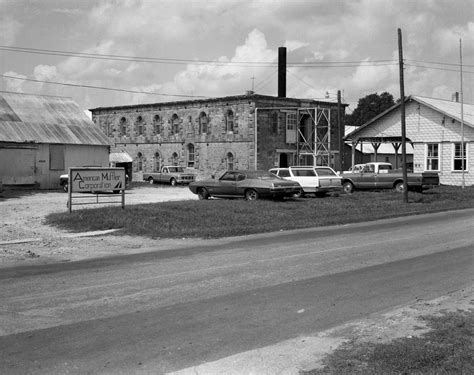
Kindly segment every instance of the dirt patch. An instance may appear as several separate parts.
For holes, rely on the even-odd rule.
[[[0,267],[10,266],[22,264],[38,264],[69,261],[112,255],[127,254],[146,251],[150,248],[162,248],[174,245],[186,245],[190,240],[153,240],[146,238],[123,236],[112,236],[102,232],[79,234],[74,234],[44,224],[46,215],[56,212],[67,212],[68,194],[59,191],[6,190],[0,198]],[[138,187],[126,192],[126,204],[150,203],[196,199],[198,198],[185,186],[172,187],[159,185],[149,186],[144,183],[143,187]],[[99,197],[99,201],[120,201],[120,196]],[[95,208],[101,205],[72,206],[74,210]],[[92,196],[91,201],[97,199]]]

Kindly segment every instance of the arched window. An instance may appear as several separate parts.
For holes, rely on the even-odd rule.
[[[190,144],[187,145],[187,166],[191,168],[194,168],[195,162],[195,149],[194,145],[190,143]]]
[[[161,133],[161,120],[158,114],[153,117],[153,131],[155,135],[157,135]]]
[[[276,112],[275,111],[272,115],[272,130],[273,134],[277,134],[278,132],[278,113]]]
[[[226,131],[229,132],[233,132],[234,130],[234,115],[232,111],[230,110],[228,110],[226,114]]]
[[[123,117],[120,119],[120,123],[119,127],[121,135],[124,136],[127,134],[127,121],[125,117]]]
[[[136,159],[136,171],[140,172],[143,171],[143,154],[140,152],[138,152]]]
[[[200,116],[199,117],[199,132],[200,134],[204,134],[208,133],[208,118],[206,114],[207,113],[201,112]]]
[[[171,133],[174,134],[178,134],[179,132],[179,118],[177,114],[173,114],[172,118],[171,119]]]
[[[179,157],[177,153],[175,151],[172,155],[172,157],[171,164],[175,166],[179,165]]]
[[[227,152],[226,163],[226,169],[229,170],[233,170],[234,168],[234,159],[233,154],[229,152],[228,154]]]
[[[144,133],[144,122],[142,116],[138,116],[136,122],[136,131],[137,135],[143,135]]]
[[[159,172],[161,168],[161,156],[159,152],[156,152],[154,155],[154,171]]]

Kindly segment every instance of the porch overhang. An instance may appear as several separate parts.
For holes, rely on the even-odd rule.
[[[400,136],[356,136],[352,137],[349,135],[345,137],[345,141],[347,141],[353,144],[354,145],[356,145],[360,143],[368,143],[377,144],[388,143],[397,144],[402,142],[402,137]],[[408,138],[406,138],[406,142],[411,143],[411,140]]]

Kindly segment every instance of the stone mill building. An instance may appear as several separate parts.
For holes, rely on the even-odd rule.
[[[344,107],[334,102],[260,95],[250,92],[244,95],[217,98],[97,108],[91,109],[93,120],[111,140],[111,152],[126,152],[133,158],[134,179],[140,179],[140,173],[159,170],[162,165],[180,165],[195,173],[201,178],[217,175],[227,169],[256,169],[265,170],[277,166],[283,167],[291,165],[328,165],[336,168],[339,162],[340,141],[344,134],[338,120],[338,112],[343,117]]]

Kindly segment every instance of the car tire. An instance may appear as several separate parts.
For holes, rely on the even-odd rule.
[[[304,198],[305,194],[303,189],[300,189],[298,193],[294,194],[294,198]]]
[[[152,186],[154,184],[154,180],[153,177],[149,177],[148,180],[148,181]]]
[[[353,193],[354,189],[354,185],[350,182],[348,181],[343,184],[343,189],[344,193],[349,194]]]
[[[177,182],[175,178],[172,178],[170,181],[170,185],[172,186],[176,186],[177,184]]]
[[[257,191],[253,189],[249,189],[245,191],[245,200],[251,201],[256,200],[257,200],[259,196]]]
[[[207,200],[209,198],[209,194],[206,188],[200,188],[197,192],[197,193],[199,200]]]
[[[62,185],[63,191],[67,193],[68,191],[68,182],[66,182]]]
[[[397,182],[394,187],[394,191],[398,193],[403,193],[404,191],[404,186],[403,182]]]

